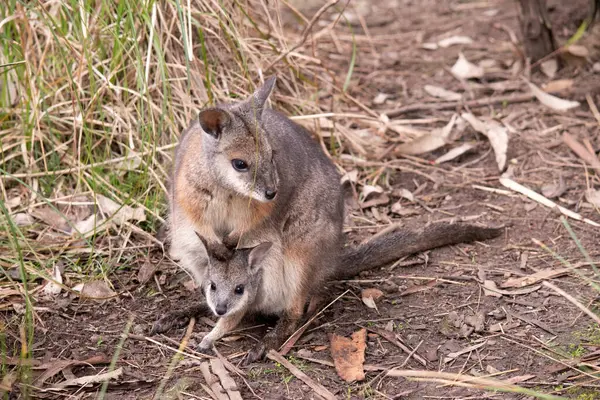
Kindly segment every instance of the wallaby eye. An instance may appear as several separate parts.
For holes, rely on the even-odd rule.
[[[233,159],[232,162],[233,167],[238,171],[242,172],[246,172],[248,169],[248,164],[244,161],[240,159]]]
[[[244,285],[237,285],[234,290],[235,294],[240,295],[242,295],[244,292]]]
[[[216,291],[216,285],[213,281],[212,283],[211,281],[210,286],[211,291]]]

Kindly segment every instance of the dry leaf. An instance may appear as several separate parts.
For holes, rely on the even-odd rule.
[[[14,223],[18,226],[27,226],[31,225],[35,222],[34,218],[30,215],[26,213],[17,213],[12,216],[12,219]]]
[[[364,185],[362,188],[362,197],[363,201],[365,201],[371,198],[378,197],[384,194],[384,190],[381,186]]]
[[[443,99],[449,101],[456,101],[461,100],[462,96],[458,93],[445,89],[441,87],[430,85],[425,85],[424,88],[425,92],[434,97]]]
[[[485,280],[483,284],[484,292],[485,297],[486,296],[497,297],[499,298],[503,296],[502,295],[499,291],[495,282],[490,280]]]
[[[427,50],[437,50],[439,46],[438,45],[437,43],[428,42],[421,44],[421,46],[420,47]]]
[[[571,135],[567,132],[563,132],[563,140],[568,147],[583,160],[591,166],[600,170],[600,161],[596,155],[592,153],[583,145],[579,142]]]
[[[375,300],[376,300],[383,296],[383,292],[381,290],[373,288],[369,288],[371,289],[365,289],[363,290],[361,295],[363,303],[368,307],[377,310],[377,305],[376,307]]]
[[[67,233],[70,229],[66,220],[64,216],[59,214],[59,213],[49,206],[41,206],[31,211],[31,215],[35,218],[42,221],[49,226],[53,228]]]
[[[416,293],[428,290],[434,287],[439,283],[437,279],[433,279],[431,280],[425,284],[419,285],[415,285],[408,288],[404,291],[400,293],[400,296],[405,296]]]
[[[89,232],[92,232],[105,221],[103,218],[95,214],[93,214],[87,218],[74,224],[74,231],[78,232],[84,235]]]
[[[565,100],[549,94],[545,92],[532,83],[527,82],[534,96],[544,105],[548,107],[557,111],[565,111],[579,106],[580,102]]]
[[[588,202],[596,207],[600,207],[600,190],[588,189],[585,193],[585,197]]]
[[[98,194],[96,197],[97,202],[102,212],[114,223],[119,226],[128,221],[134,220],[140,222],[144,221],[146,220],[144,209],[141,207],[134,208],[127,205],[121,205],[106,197]]]
[[[409,202],[414,202],[415,200],[413,193],[408,190],[409,189],[404,188],[400,188],[398,189],[394,189],[392,193],[393,195],[411,201]]]
[[[442,48],[446,48],[451,46],[454,45],[467,44],[472,44],[473,40],[469,37],[465,36],[451,36],[451,37],[440,40],[437,44]]]
[[[464,113],[460,116],[472,125],[472,127],[477,131],[485,135],[488,139],[494,151],[497,164],[500,171],[503,171],[506,165],[508,145],[508,129],[504,127],[495,121],[491,120],[483,123],[470,113]]]
[[[352,334],[352,339],[334,334],[330,335],[330,350],[336,370],[339,376],[347,382],[362,381],[365,377],[363,366],[366,346],[366,329],[363,328]]]
[[[515,278],[511,278],[504,282],[500,287],[507,288],[512,287],[517,288],[531,285],[536,283],[542,280],[553,278],[566,274],[572,270],[568,268],[564,268],[562,269],[545,269],[537,272],[528,276]]]
[[[44,294],[53,296],[60,294],[62,289],[61,285],[63,284],[63,280],[59,264],[55,263],[53,267],[53,279],[57,282],[50,281],[44,286],[43,290]]]
[[[532,287],[514,290],[510,291],[502,289],[496,287],[495,282],[493,285],[489,284],[487,288],[488,293],[494,292],[500,294],[498,295],[514,296],[528,294],[536,291],[540,289],[541,285],[532,286]],[[487,282],[493,282],[492,280]],[[497,297],[502,297],[500,296],[494,296]],[[487,289],[484,289],[484,293],[485,291]]]
[[[558,80],[553,80],[541,86],[543,90],[548,93],[555,93],[570,90],[575,82],[571,79],[560,79]]]
[[[459,79],[482,78],[484,74],[484,69],[481,67],[471,63],[466,59],[462,53],[459,53],[458,59],[451,69],[452,74]]]
[[[130,150],[128,155],[126,159],[121,161],[114,166],[115,170],[120,170],[122,171],[121,175],[128,171],[137,170],[142,163],[142,159],[136,151]]]
[[[437,158],[434,162],[435,164],[439,164],[450,161],[468,152],[477,146],[473,144],[466,143],[454,148],[443,155]]]
[[[385,103],[386,101],[390,96],[389,94],[383,93],[378,93],[373,100],[373,104],[376,105],[381,105]]]
[[[79,292],[86,298],[99,299],[104,299],[116,296],[118,294],[109,287],[105,281],[98,280],[85,283],[81,283],[72,288],[72,290]]]
[[[67,386],[80,386],[82,387],[90,384],[102,382],[112,379],[115,379],[122,375],[123,371],[122,366],[116,370],[101,374],[93,375],[86,376],[78,378],[68,380],[60,383],[55,386],[57,388],[63,388]]]
[[[457,358],[461,355],[468,353],[469,353],[482,347],[487,344],[487,341],[484,341],[484,342],[471,346],[468,347],[456,352],[450,353],[445,357],[444,358],[444,363],[447,363]]]
[[[154,275],[158,267],[157,263],[155,262],[147,261],[142,264],[142,265],[138,272],[137,276],[138,282],[142,285],[149,281]]]
[[[558,69],[558,64],[557,60],[553,58],[541,63],[540,67],[542,71],[547,77],[551,79],[555,76]]]
[[[396,147],[395,152],[400,154],[415,155],[426,153],[437,149],[447,144],[450,140],[449,138],[456,121],[457,115],[455,114],[446,126],[440,129],[435,129],[428,133],[410,142],[402,144]]]
[[[541,191],[544,196],[551,199],[560,197],[566,191],[567,187],[561,176],[558,183],[549,184],[542,186]]]
[[[585,46],[579,45],[569,45],[569,46],[565,48],[565,51],[572,55],[577,57],[586,58],[589,56],[589,52],[587,48]]]

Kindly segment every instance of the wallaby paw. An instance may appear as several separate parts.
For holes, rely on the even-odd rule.
[[[203,339],[200,344],[196,347],[196,351],[203,354],[208,355],[214,355],[213,344],[214,344],[212,341]]]
[[[180,328],[184,327],[188,324],[190,320],[190,316],[179,312],[174,312],[166,315],[161,318],[153,324],[150,331],[150,335],[153,335],[167,332],[174,328]]]
[[[261,341],[256,344],[249,352],[244,362],[244,365],[248,365],[254,363],[254,362],[262,360],[265,355],[267,350],[265,344]]]

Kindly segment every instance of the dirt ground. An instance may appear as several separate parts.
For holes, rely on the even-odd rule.
[[[508,225],[503,237],[486,242],[451,246],[409,258],[403,265],[372,271],[352,281],[333,283],[331,293],[336,301],[315,320],[287,356],[302,371],[340,398],[455,399],[526,399],[529,395],[487,392],[475,389],[383,376],[386,368],[421,369],[514,379],[520,386],[577,399],[599,398],[600,384],[590,373],[599,368],[600,333],[588,317],[562,296],[545,286],[517,295],[485,296],[481,278],[497,283],[543,270],[564,268],[558,260],[531,241],[537,239],[574,264],[585,261],[555,212],[503,187],[498,180],[500,174],[488,140],[468,127],[457,143],[418,156],[371,157],[371,165],[359,165],[349,153],[335,160],[347,171],[360,170],[360,178],[384,187],[390,200],[372,208],[358,202],[348,212],[347,228],[351,241],[366,238],[392,220],[413,228],[428,222],[460,218],[488,225]],[[349,92],[344,108],[331,111],[377,116],[398,107],[439,102],[424,91],[424,85],[436,85],[474,99],[526,90],[523,82],[511,74],[510,60],[514,60],[510,34],[520,37],[515,1],[455,2],[397,0],[355,3],[346,22],[337,25],[336,34],[343,38],[354,31],[359,48]],[[115,353],[131,316],[131,335],[123,341],[117,363],[124,373],[108,385],[107,399],[144,399],[153,396],[166,374],[171,373],[163,399],[209,398],[197,359],[187,356],[170,372],[169,366],[187,328],[148,338],[147,330],[158,317],[191,304],[201,296],[185,285],[189,278],[155,249],[151,259],[137,259],[110,278],[124,294],[101,303],[63,296],[58,306],[38,302],[34,354],[36,359],[84,360],[99,354],[110,359]],[[478,116],[490,116],[511,126],[507,157],[512,179],[538,192],[560,182],[564,188],[556,202],[598,222],[600,214],[585,201],[585,191],[600,182],[562,140],[564,130],[580,140],[587,138],[595,150],[600,148],[600,129],[585,97],[600,105],[600,72],[592,71],[599,47],[589,37],[585,38],[592,63],[564,65],[553,79],[573,79],[573,86],[555,95],[582,103],[580,107],[568,112],[555,112],[534,99],[519,103],[506,102],[469,110]],[[232,375],[244,399],[318,399],[310,388],[281,365],[268,360],[245,367],[240,364],[246,352],[272,324],[248,320],[246,326],[218,343],[217,350],[243,373]],[[367,371],[363,382],[345,383],[330,364],[329,335],[349,335],[363,327],[368,329],[365,365],[380,367],[380,371]],[[584,17],[588,1],[551,2],[550,15],[561,43],[572,35]],[[449,72],[460,51],[471,63],[485,62],[495,71],[468,87]],[[596,294],[573,273],[548,280],[589,305],[598,304]],[[600,229],[571,219],[570,223],[593,260],[600,259]],[[384,140],[385,148],[397,143],[408,130],[380,135],[375,128],[368,129],[343,120],[337,122],[361,140]],[[460,108],[442,110],[424,109],[403,114],[391,120],[436,120],[441,128]],[[95,398],[99,386],[91,385],[81,388],[34,392],[37,398]],[[341,78],[346,76],[349,61],[315,48],[320,59]],[[469,36],[474,43],[430,50],[421,45],[454,35]],[[433,164],[434,160],[462,142],[475,144],[472,150],[444,164]],[[197,320],[186,351],[189,355],[210,326],[213,318]],[[373,310],[361,302],[361,290],[376,287],[384,292]],[[105,365],[67,367],[67,373],[84,376],[106,371]],[[159,264],[157,275],[140,284],[139,271],[145,264]],[[376,332],[387,331],[415,352],[411,355]],[[552,80],[536,69],[530,78],[539,86]],[[401,198],[400,188],[412,192],[417,201]],[[463,323],[475,317],[481,319],[478,327]],[[589,366],[581,368],[582,357],[597,353],[586,361]],[[592,276],[590,267],[581,267],[583,275]],[[494,82],[504,82],[505,88],[492,89]],[[20,334],[16,330],[8,335],[9,343]],[[351,42],[341,39],[339,46],[352,46]],[[329,22],[332,10],[322,17]],[[425,365],[415,360],[419,354]]]

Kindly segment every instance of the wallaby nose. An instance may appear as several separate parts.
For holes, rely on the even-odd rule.
[[[267,200],[273,200],[275,197],[277,193],[277,191],[276,190],[268,189],[265,192],[265,196]]]
[[[227,311],[227,305],[224,305],[220,304],[216,306],[215,311],[218,316],[220,316],[224,315]]]

